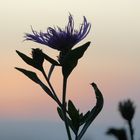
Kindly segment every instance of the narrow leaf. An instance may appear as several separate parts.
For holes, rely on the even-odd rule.
[[[48,56],[47,54],[43,53],[44,54],[44,58],[53,65],[55,65],[59,66],[60,64],[55,60]]]
[[[68,113],[72,121],[73,126],[75,129],[77,133],[79,129],[79,125],[80,119],[79,112],[74,105],[71,100],[69,100],[68,105]]]
[[[88,111],[85,115],[80,118],[80,125],[82,125],[86,122],[87,122],[88,119],[90,114],[90,111]]]
[[[47,94],[55,100],[56,100],[50,89],[42,82],[40,80],[38,83]]]
[[[93,108],[88,116],[88,120],[87,118],[86,122],[78,136],[78,140],[80,140],[90,125],[100,112],[102,110],[104,101],[102,94],[95,83],[93,83],[91,84],[95,92],[96,97],[97,101],[95,106]]]
[[[93,83],[91,84],[94,89],[97,101],[96,104],[96,108],[97,106],[99,111],[100,110],[103,108],[104,101],[101,91],[100,91],[95,83]]]
[[[35,73],[31,71],[26,70],[21,68],[17,68],[16,66],[15,70],[16,69],[24,74],[30,79],[41,86],[42,89],[51,97],[55,100],[55,99],[52,93],[48,87],[42,82],[41,81],[37,76],[36,73]]]
[[[16,50],[17,54],[21,57],[24,62],[32,66],[34,66],[34,62],[33,62],[32,58],[31,58],[24,54]]]
[[[68,105],[68,112],[71,118],[75,118],[77,115],[79,118],[79,112],[78,111],[71,100],[69,100]]]
[[[68,124],[74,133],[77,134],[77,131],[73,125],[72,121],[66,116],[67,118]],[[59,107],[57,107],[57,111],[59,115],[59,116],[64,122],[64,117],[62,109]]]
[[[24,74],[30,79],[36,83],[39,83],[40,80],[39,79],[36,74],[37,73],[35,73],[31,71],[30,71],[20,68],[15,67],[15,69],[16,69]]]
[[[64,117],[62,109],[59,107],[57,107],[57,111],[58,113],[60,118],[64,121]]]

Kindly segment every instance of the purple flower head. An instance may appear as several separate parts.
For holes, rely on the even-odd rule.
[[[43,33],[44,32],[38,32],[32,29],[32,34],[26,33],[25,36],[26,40],[31,40],[38,43],[46,45],[52,48],[60,51],[63,52],[70,50],[73,46],[85,38],[89,32],[91,27],[91,24],[87,22],[87,21],[86,17],[83,17],[83,23],[81,25],[79,30],[74,29],[74,20],[71,14],[69,16],[69,20],[67,25],[64,30],[58,27],[57,28],[53,27],[55,28],[48,27],[47,32]]]

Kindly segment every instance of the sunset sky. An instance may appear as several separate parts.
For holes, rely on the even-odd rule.
[[[41,76],[41,75],[38,71],[27,65],[22,61],[14,50],[18,50],[29,55],[31,54],[31,48],[38,47],[51,56],[57,59],[58,52],[49,48],[46,46],[27,41],[25,42],[23,37],[25,33],[31,33],[31,26],[38,31],[46,31],[47,27],[52,27],[56,26],[63,27],[67,24],[69,12],[73,15],[76,28],[78,29],[83,20],[83,16],[86,16],[87,20],[91,23],[91,30],[86,38],[78,44],[76,46],[91,40],[91,44],[86,52],[71,75],[68,82],[67,98],[72,99],[81,111],[85,112],[95,105],[96,101],[93,90],[89,83],[95,81],[102,92],[105,99],[105,102],[103,110],[99,116],[98,116],[93,125],[89,128],[92,136],[92,127],[96,130],[101,129],[102,131],[100,135],[104,136],[104,133],[109,126],[120,126],[125,125],[121,118],[117,109],[118,102],[130,98],[135,102],[136,108],[136,115],[134,121],[135,128],[137,129],[136,133],[136,137],[138,137],[138,131],[140,128],[140,123],[139,119],[140,113],[140,63],[140,1],[138,0],[68,0],[11,0],[0,0],[0,45],[1,49],[0,54],[1,61],[0,80],[0,122],[3,122],[0,126],[0,138],[5,130],[7,132],[8,122],[21,122],[38,121],[57,122],[61,122],[56,112],[56,104],[45,94],[41,88],[23,75],[14,69],[14,67],[19,67],[34,71]],[[52,78],[52,83],[58,93],[59,98],[61,99],[62,76],[61,71],[57,67]],[[46,64],[46,72],[48,69],[48,64]],[[64,130],[63,125],[62,126],[62,135]],[[13,130],[10,127],[8,131]],[[42,129],[44,129],[44,124]],[[96,137],[96,132],[94,134]],[[5,135],[5,140],[7,140]]]

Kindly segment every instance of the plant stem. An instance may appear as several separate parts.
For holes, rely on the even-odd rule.
[[[62,94],[63,98],[62,96],[62,101],[63,107],[64,105],[66,109],[65,101],[66,103],[66,94],[67,82],[67,78],[64,77],[63,80],[63,96]]]
[[[55,92],[46,74],[44,70],[45,69],[42,69],[42,73],[44,76],[47,82],[53,93],[55,100],[58,104],[61,108],[62,106],[62,105]]]
[[[75,135],[75,140],[78,140],[78,134]]]
[[[49,71],[48,76],[48,80],[50,80],[51,75],[55,67],[56,66],[52,64]]]
[[[128,121],[129,128],[131,140],[134,140],[134,132],[133,128],[132,123],[131,121]]]
[[[69,140],[72,140],[70,131],[67,118],[66,113],[67,112],[66,107],[66,94],[67,82],[67,78],[64,77],[63,80],[63,89],[62,102],[63,107],[62,108],[64,116],[64,120],[67,133],[68,137]]]

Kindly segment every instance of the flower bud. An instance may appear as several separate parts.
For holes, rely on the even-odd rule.
[[[35,67],[39,69],[42,69],[42,67],[44,60],[44,55],[41,49],[37,48],[36,49],[32,49],[32,56]]]
[[[135,107],[133,103],[130,99],[127,100],[123,102],[120,102],[119,105],[119,110],[121,114],[124,119],[130,122],[133,118],[135,113]]]

